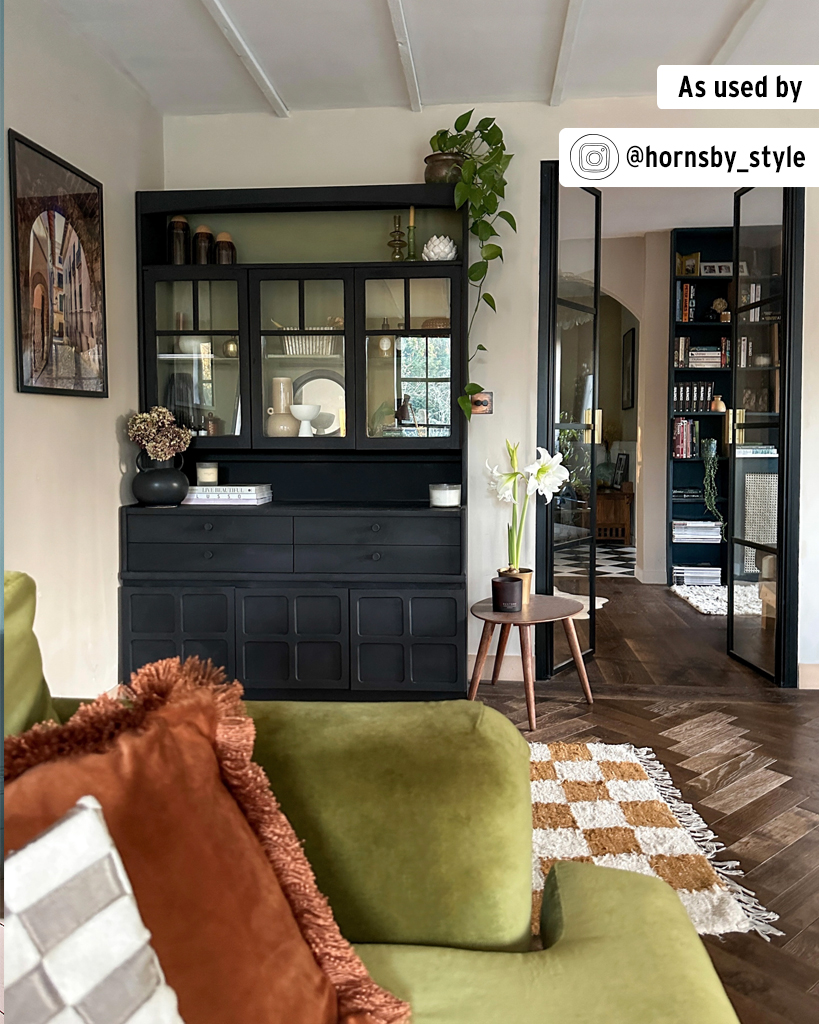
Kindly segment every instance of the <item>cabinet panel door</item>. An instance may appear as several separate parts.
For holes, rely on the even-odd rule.
[[[240,589],[236,591],[236,630],[238,650],[238,676],[250,698],[256,690],[305,688],[310,689],[349,689],[348,593],[346,589],[281,587]]]
[[[151,662],[170,657],[211,659],[214,664],[224,668],[230,679],[235,673],[234,614],[234,588],[205,587],[199,588],[169,587],[121,587],[120,594],[121,635],[121,660],[122,678],[127,681],[131,673]]]
[[[143,408],[161,404],[172,410],[179,424],[194,430],[193,447],[201,448],[247,447],[250,443],[250,363],[246,271],[230,265],[185,265],[146,269],[143,284]]]
[[[458,589],[407,589],[396,590],[356,590],[350,592],[351,688],[360,690],[461,691],[466,690],[465,639],[465,593]]]

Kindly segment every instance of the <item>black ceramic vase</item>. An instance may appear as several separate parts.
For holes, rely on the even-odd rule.
[[[150,459],[143,448],[137,455],[136,462],[138,472],[132,482],[132,491],[137,501],[144,505],[153,506],[179,506],[189,491],[189,481],[182,471],[175,464],[176,458],[160,462]]]

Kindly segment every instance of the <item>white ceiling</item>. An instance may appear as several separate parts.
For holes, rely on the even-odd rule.
[[[819,52],[819,3],[815,0],[587,0],[143,0],[51,0],[104,57],[135,80],[159,111],[169,114],[198,114],[271,110],[270,103],[237,54],[237,45],[289,111],[411,105],[413,68],[422,104],[526,100],[549,102],[563,99],[654,94],[657,64],[709,63],[719,54],[728,63],[814,63]],[[402,62],[393,22],[403,14],[412,60]],[[226,39],[211,12],[235,27],[233,45]]]

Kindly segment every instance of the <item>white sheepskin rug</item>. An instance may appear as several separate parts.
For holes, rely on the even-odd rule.
[[[705,586],[675,585],[670,588],[671,592],[688,603],[699,612],[706,615],[720,615],[724,616],[728,614],[728,586]],[[762,616],[762,602],[755,584],[734,586],[734,614],[744,616]]]

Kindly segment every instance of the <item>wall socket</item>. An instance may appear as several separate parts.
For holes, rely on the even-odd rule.
[[[472,415],[489,415],[493,414],[493,392],[484,391],[474,394],[471,399],[472,411]]]

